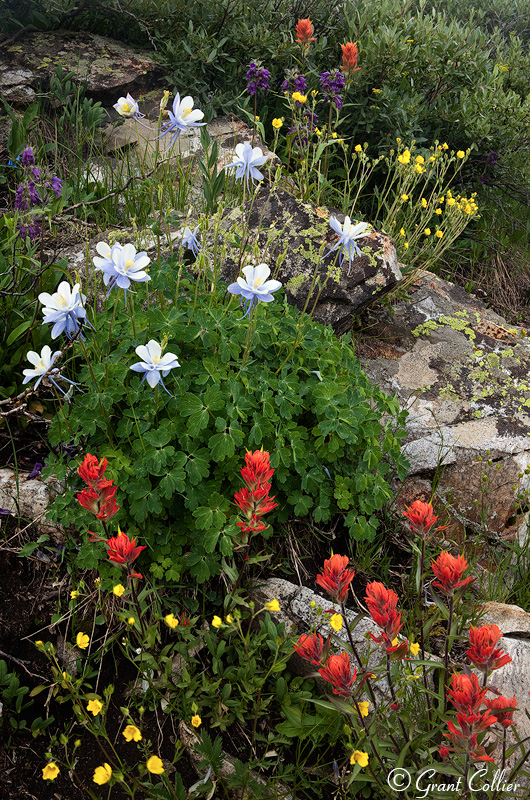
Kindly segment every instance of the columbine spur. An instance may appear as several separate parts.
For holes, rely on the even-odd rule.
[[[256,167],[263,165],[268,160],[259,147],[253,148],[251,144],[247,143],[240,143],[236,145],[235,152],[236,157],[233,162],[224,168],[229,169],[236,168],[236,180],[246,180],[247,188],[249,188],[249,178],[254,184],[254,179],[259,180],[263,180],[264,176]]]
[[[360,222],[353,226],[349,216],[346,216],[343,226],[334,216],[330,216],[330,227],[340,236],[339,241],[322,257],[325,258],[338,248],[340,248],[340,265],[342,265],[347,256],[349,264],[348,274],[350,274],[352,261],[355,254],[361,256],[362,254],[360,249],[354,239],[362,238],[369,227],[368,223]]]
[[[86,321],[86,312],[84,306],[86,298],[80,291],[80,284],[76,283],[72,288],[68,282],[64,281],[59,284],[57,291],[52,295],[46,292],[39,294],[38,299],[43,305],[43,323],[54,323],[51,334],[53,340],[64,331],[69,338],[78,333],[81,327],[81,323]]]
[[[138,346],[135,350],[136,354],[143,360],[131,366],[130,369],[139,373],[144,372],[142,383],[145,379],[152,389],[160,382],[165,391],[169,393],[164,384],[162,378],[167,376],[172,368],[181,367],[175,354],[171,353],[165,353],[162,357],[162,349],[160,344],[154,340],[150,340],[146,346],[142,345]]]
[[[182,247],[191,250],[196,259],[202,251],[207,258],[211,258],[210,254],[207,253],[199,242],[198,235],[200,231],[200,227],[198,225],[192,232],[190,228],[186,226],[180,234]]]
[[[270,274],[270,269],[267,264],[262,263],[255,266],[250,264],[242,269],[246,279],[239,276],[236,282],[229,285],[227,290],[232,294],[241,295],[241,302],[245,301],[244,304],[245,311],[243,318],[250,314],[251,309],[260,301],[265,302],[271,302],[274,298],[272,292],[276,291],[282,286],[281,282],[273,279],[267,280]]]
[[[178,92],[173,101],[172,111],[168,111],[169,121],[162,125],[160,139],[164,137],[168,134],[171,134],[171,138],[167,148],[168,150],[174,143],[182,131],[185,132],[190,127],[202,126],[206,123],[199,122],[204,116],[204,112],[198,109],[193,110],[194,102],[192,96],[186,96],[181,100]]]
[[[45,375],[57,389],[64,395],[66,394],[57,384],[53,377],[64,380],[75,386],[73,382],[61,375],[58,368],[53,368],[53,364],[56,358],[61,355],[61,351],[57,351],[52,354],[51,349],[47,344],[42,349],[40,356],[36,351],[29,351],[26,356],[27,359],[33,366],[32,370],[28,368],[23,370],[24,378],[23,384],[27,383],[34,378],[38,378],[33,388],[36,389],[41,382]]]
[[[131,244],[121,245],[117,243],[109,250],[107,244],[102,242],[95,247],[102,256],[93,258],[96,269],[102,271],[104,284],[109,287],[109,293],[115,286],[125,290],[125,301],[127,301],[127,294],[132,282],[145,282],[151,280],[145,269],[150,263],[150,259],[144,251],[136,253],[136,248]]]

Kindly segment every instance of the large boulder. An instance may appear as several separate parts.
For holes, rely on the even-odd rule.
[[[0,93],[11,105],[24,106],[35,100],[38,93],[49,88],[51,78],[58,66],[62,66],[63,74],[73,71],[75,84],[86,84],[87,95],[111,106],[119,97],[129,91],[133,92],[142,87],[151,85],[162,76],[162,69],[142,52],[108,38],[84,32],[50,31],[29,33],[0,48]]]
[[[465,525],[478,528],[485,526],[490,533],[506,539],[523,541],[527,534],[527,494],[530,489],[530,384],[527,377],[530,369],[530,342],[524,329],[513,326],[462,289],[429,273],[423,273],[410,288],[408,297],[395,303],[391,313],[381,307],[373,312],[370,321],[369,336],[361,334],[356,340],[356,350],[370,379],[389,393],[396,393],[401,403],[409,412],[404,451],[411,464],[410,474],[431,481],[436,475],[437,491],[455,510]]]
[[[332,326],[337,333],[343,333],[351,327],[352,316],[394,287],[401,278],[395,247],[392,239],[387,235],[373,231],[357,241],[362,255],[355,258],[349,271],[347,261],[340,268],[337,250],[323,258],[339,240],[329,224],[330,216],[335,215],[342,224],[345,216],[333,209],[316,207],[295,197],[280,187],[261,187],[255,196],[244,205],[228,209],[223,220],[224,227],[230,231],[230,239],[246,240],[249,245],[242,260],[239,247],[230,246],[222,265],[222,277],[230,283],[236,280],[242,266],[248,263],[268,262],[275,278],[282,282],[288,301],[301,309],[310,312],[315,320]]]

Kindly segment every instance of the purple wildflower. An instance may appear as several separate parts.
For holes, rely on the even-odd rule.
[[[31,479],[35,478],[39,476],[42,470],[44,465],[40,462],[36,462],[32,471],[28,474],[27,479]]]
[[[56,198],[60,197],[62,192],[62,188],[63,180],[55,176],[51,177],[51,187],[55,194]]]
[[[324,96],[323,98],[325,102],[329,103],[333,102],[336,108],[340,109],[344,103],[341,93],[345,88],[346,86],[345,78],[341,71],[338,69],[331,73],[327,72],[321,73],[320,78],[321,90]]]
[[[36,167],[33,167],[32,169],[32,173],[34,177],[34,178],[39,179],[41,175],[40,169]]]
[[[269,82],[271,75],[270,71],[263,67],[259,61],[255,62],[251,62],[245,77],[247,84],[247,91],[251,96],[255,96],[258,90],[263,90],[267,93],[270,89]]]
[[[303,95],[305,95],[307,87],[307,82],[303,75],[301,75],[298,69],[291,69],[286,71],[285,78],[281,85],[282,91],[291,93],[298,92]]]
[[[41,199],[35,187],[35,181],[30,181],[28,184],[28,189],[29,197],[33,205],[41,205]]]
[[[29,236],[31,243],[41,236],[42,232],[42,228],[36,224],[30,224],[26,225],[18,225],[19,235],[22,240]]]
[[[35,162],[33,151],[31,147],[27,147],[23,152],[21,156],[21,162],[24,167],[32,166]]]
[[[0,507],[0,516],[14,516],[13,512],[9,509]]]
[[[17,188],[16,193],[14,205],[15,210],[24,211],[28,209],[28,202],[24,195],[25,187],[26,186],[22,185]]]

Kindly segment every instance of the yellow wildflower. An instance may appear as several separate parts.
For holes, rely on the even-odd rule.
[[[228,624],[232,624],[233,622],[233,618],[231,614],[228,614],[225,619]]]
[[[355,750],[350,759],[350,764],[353,765],[357,763],[363,768],[368,767],[369,758],[368,753],[359,750]]]
[[[381,93],[382,90],[378,88],[373,88],[372,91],[377,94]]]
[[[223,625],[222,620],[219,616],[215,615],[212,620],[211,625],[215,628],[219,628]]]
[[[322,134],[321,130],[319,128],[315,128],[315,132],[317,136],[321,136]]]
[[[396,637],[392,640],[391,644],[394,648],[395,647],[399,644],[399,641],[397,637]]]
[[[100,713],[103,708],[103,704],[97,699],[93,699],[88,702],[87,707],[87,711],[92,713],[94,717]]]
[[[86,649],[89,645],[90,640],[87,634],[80,632],[79,631],[76,638],[76,642],[77,646],[81,649]]]
[[[404,228],[401,228],[400,231],[400,236],[405,237],[405,232]]]
[[[199,728],[202,723],[202,718],[198,715],[196,714],[192,717],[191,721],[191,725],[196,728]]]
[[[329,623],[333,630],[339,632],[343,625],[343,619],[341,615],[336,613],[330,617]]]
[[[111,779],[112,775],[112,767],[107,763],[105,763],[101,766],[96,767],[93,778],[93,782],[99,785],[103,785],[107,783]]]
[[[313,98],[317,96],[318,95],[318,91],[316,90],[312,90],[311,93],[311,95]]]
[[[367,701],[361,701],[357,703],[357,704],[361,717],[367,717],[370,703]]]
[[[336,132],[332,132],[332,134],[331,134],[333,139],[337,139],[338,138],[338,134]]]
[[[427,228],[424,230],[424,234],[427,236],[431,235],[431,231],[430,228]]]
[[[127,619],[127,623],[132,626],[136,625],[135,624],[135,618],[132,616]]]
[[[294,92],[292,95],[292,99],[302,104],[304,104],[307,100],[307,96],[303,95],[299,92]]]
[[[450,197],[452,198],[448,198],[447,203],[448,206],[452,206],[455,205],[456,202],[454,198]]]
[[[172,612],[164,617],[164,620],[168,626],[172,629],[176,628],[179,624],[179,619],[174,616]]]
[[[407,242],[405,242],[403,246],[404,246],[405,249],[409,249],[409,243]]]
[[[260,118],[257,114],[255,117],[255,121],[260,121]]]
[[[403,202],[407,202],[409,198],[410,197],[406,194],[402,194],[401,197],[401,198]]]
[[[283,119],[281,118],[274,118],[272,121],[272,127],[277,130],[278,130],[282,127],[283,123]]]
[[[54,762],[49,762],[46,766],[42,768],[42,776],[44,780],[54,780],[58,775],[60,771],[58,767]]]
[[[420,174],[424,173],[426,168],[417,163],[416,165],[415,163],[415,171]]]
[[[124,729],[122,733],[127,742],[133,741],[138,742],[142,740],[142,735],[140,730],[135,725],[129,724]]]
[[[354,149],[355,149],[356,152],[361,152],[363,148],[362,147],[360,144],[357,144]]]
[[[154,755],[147,760],[146,765],[149,772],[156,775],[163,774],[165,770],[164,769],[162,760],[158,756]]]
[[[79,591],[75,590],[72,590],[70,594],[71,599],[76,599],[79,595]]]
[[[410,651],[413,656],[417,656],[419,652],[420,648],[420,647],[419,643],[410,643],[410,648],[409,646]]]
[[[125,592],[125,587],[121,584],[120,583],[114,586],[113,587],[113,594],[118,597],[122,597]]]
[[[427,206],[427,200],[425,198],[421,198],[421,204],[423,208],[426,208]]]
[[[437,208],[435,211],[435,212],[437,215],[441,215],[442,214],[442,210],[441,208]]]
[[[280,605],[277,599],[273,599],[265,604],[265,608],[269,611],[274,612],[279,612],[280,610]]]
[[[440,239],[444,236],[443,231],[439,230],[437,230],[435,234],[436,237]]]
[[[444,150],[447,150],[448,148],[448,144],[444,142],[442,146]]]
[[[464,158],[465,154],[465,152],[461,150],[458,150],[456,154],[459,159],[460,159]]]
[[[419,155],[418,155],[415,160],[417,164],[424,164],[424,160],[423,156]]]
[[[398,156],[398,161],[402,164],[406,165],[406,164],[410,163],[411,156],[410,152],[407,148],[403,153]]]

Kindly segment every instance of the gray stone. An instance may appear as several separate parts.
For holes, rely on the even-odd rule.
[[[49,478],[43,481],[39,478],[28,479],[29,473],[17,473],[9,467],[0,468],[0,507],[12,511],[14,515],[39,523],[39,527],[43,530],[50,526],[44,526],[44,519],[48,506],[56,494],[62,491],[60,484],[55,478]],[[56,531],[57,526],[51,528]]]
[[[530,486],[528,471],[530,464],[530,382],[526,379],[530,368],[530,341],[523,329],[512,326],[462,289],[425,271],[416,280],[408,297],[392,305],[392,315],[381,307],[370,313],[371,338],[356,336],[356,350],[370,379],[388,393],[396,393],[401,405],[409,411],[404,451],[411,464],[410,474],[432,478],[437,469],[444,467],[437,483],[437,492],[472,529],[485,526],[489,532],[505,539],[525,541],[527,533],[527,514],[523,513]]]
[[[95,99],[111,105],[124,93],[137,91],[140,87],[151,86],[162,76],[161,67],[153,62],[147,54],[108,38],[84,32],[49,31],[28,33],[0,49],[0,92],[17,105],[26,105],[35,98],[35,93],[48,90],[51,78],[58,66],[62,66],[63,74],[74,72],[73,81],[78,84],[86,84],[87,94]]]
[[[229,283],[236,281],[241,265],[263,262],[273,265],[272,275],[282,282],[288,301],[302,310],[306,309],[318,321],[332,326],[338,334],[351,328],[352,316],[394,287],[401,278],[394,244],[391,238],[375,231],[367,234],[357,241],[363,255],[355,257],[349,273],[347,261],[340,268],[337,251],[322,258],[339,240],[329,225],[330,216],[335,215],[342,224],[345,216],[333,209],[316,207],[297,199],[281,187],[261,187],[256,195],[242,207],[238,206],[227,210],[222,223],[226,230],[239,235],[247,244],[243,259],[239,249],[229,246],[222,267],[223,278]]]

